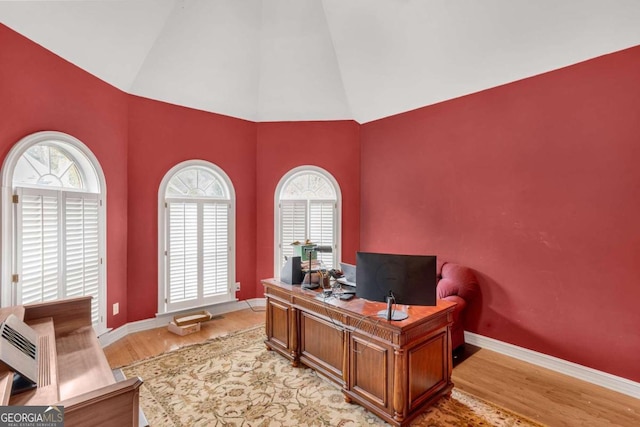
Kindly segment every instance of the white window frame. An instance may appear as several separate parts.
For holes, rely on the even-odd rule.
[[[312,165],[303,165],[290,170],[278,182],[274,195],[274,277],[279,278],[282,267],[280,261],[282,257],[282,245],[287,243],[281,242],[281,194],[291,180],[300,175],[310,173],[314,173],[320,175],[328,181],[333,187],[336,197],[336,215],[334,219],[334,238],[333,259],[336,264],[341,261],[341,248],[342,200],[341,189],[336,179],[327,171],[320,167]]]
[[[0,237],[2,252],[1,269],[2,285],[0,295],[0,306],[5,307],[15,305],[17,296],[16,288],[12,283],[12,279],[17,263],[15,234],[16,218],[13,202],[14,189],[13,180],[16,165],[25,152],[33,146],[42,143],[54,142],[62,147],[66,146],[79,152],[85,158],[74,158],[84,172],[91,170],[97,179],[97,188],[93,188],[101,201],[98,206],[99,250],[102,261],[99,267],[100,280],[99,295],[99,312],[100,322],[94,326],[98,335],[107,331],[106,323],[107,289],[106,222],[107,200],[105,175],[97,158],[87,146],[75,137],[61,132],[53,131],[42,131],[26,136],[14,145],[4,160],[2,168],[2,192],[0,201],[1,205],[2,224]],[[74,190],[64,189],[70,192]]]
[[[236,213],[236,199],[234,187],[228,175],[218,166],[210,162],[202,160],[187,160],[176,165],[165,174],[158,190],[158,314],[162,314],[232,301],[236,301],[235,294],[236,260],[236,234],[235,229]],[[229,203],[228,234],[229,253],[228,264],[228,286],[226,294],[215,297],[203,304],[189,305],[183,305],[178,308],[168,309],[167,304],[168,297],[167,292],[167,233],[168,229],[167,220],[167,210],[165,204],[167,187],[174,176],[183,170],[195,166],[207,169],[222,180],[228,192],[229,199],[223,200]],[[188,200],[196,201],[202,197],[195,197]],[[214,201],[222,199],[210,198]]]

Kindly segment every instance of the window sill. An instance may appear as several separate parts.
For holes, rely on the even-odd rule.
[[[183,314],[192,311],[197,310],[201,310],[205,309],[209,307],[213,307],[225,304],[238,302],[239,300],[238,298],[231,296],[231,297],[219,300],[214,302],[196,305],[188,307],[156,313],[156,318],[172,315]]]

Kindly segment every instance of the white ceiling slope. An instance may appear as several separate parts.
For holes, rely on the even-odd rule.
[[[321,2],[316,0],[299,1],[295,0],[264,0],[263,4],[262,27],[260,37],[260,49],[261,53],[259,94],[259,121],[292,120],[317,120],[353,118],[342,81],[341,72]]]
[[[140,0],[138,1],[0,1],[0,22],[13,29],[60,56],[109,83],[125,91],[129,90],[147,55],[173,9],[174,0]]]
[[[0,21],[39,44],[111,84],[127,92],[172,103],[255,121],[277,121],[351,119],[363,123],[528,77],[640,44],[640,0],[207,0],[94,0],[90,1],[0,1]]]
[[[260,66],[258,41],[260,36],[261,0],[222,1],[199,0],[195,1],[177,2],[165,26],[156,38],[156,42],[138,72],[132,85],[127,91],[131,93],[180,105],[252,120],[258,119],[258,98]]]

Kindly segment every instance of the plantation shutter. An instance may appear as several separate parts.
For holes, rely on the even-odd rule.
[[[168,238],[168,304],[196,299],[198,295],[198,205],[194,202],[168,202],[168,223],[169,227]]]
[[[281,222],[280,227],[281,232],[280,241],[282,257],[280,261],[282,266],[285,261],[285,257],[289,257],[293,256],[293,247],[290,245],[295,241],[304,242],[307,237],[307,200],[282,200],[280,203],[281,210],[280,215]]]
[[[230,207],[228,203],[217,203],[204,203],[202,206],[202,270],[203,296],[207,297],[228,292],[229,264],[229,238],[228,234],[229,214]]]
[[[91,321],[96,325],[101,322],[99,317],[100,286],[99,219],[99,199],[97,194],[38,189],[18,188],[17,221],[17,269],[19,280],[17,304],[25,304],[81,296],[92,296]]]
[[[335,249],[334,235],[336,211],[336,203],[333,201],[309,200],[309,237],[312,242],[318,245],[325,246],[329,246]],[[318,257],[323,263],[326,268],[334,268],[333,261],[333,253],[319,252]]]
[[[17,291],[17,304],[26,304],[34,302],[51,301],[61,297],[59,286],[61,279],[60,262],[60,241],[59,200],[57,191],[45,190],[37,190],[18,188],[17,195],[19,202],[16,209],[17,257],[17,271],[19,278],[19,285]]]
[[[211,297],[229,294],[229,261],[230,257],[229,226],[230,203],[226,201],[196,201],[172,200],[167,202],[168,227],[167,234],[167,267],[167,305],[168,309],[177,309],[209,302]]]
[[[99,241],[99,199],[98,194],[63,192],[65,234],[64,255],[63,259],[65,271],[64,292],[64,297],[93,296],[91,314],[93,323],[97,323],[99,319],[100,264]]]

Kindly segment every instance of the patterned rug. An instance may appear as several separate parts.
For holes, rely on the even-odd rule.
[[[126,377],[139,376],[144,380],[140,394],[140,404],[152,427],[177,426],[258,426],[262,427],[295,426],[383,426],[389,425],[359,405],[346,403],[339,387],[306,367],[294,368],[289,361],[272,351],[266,351],[264,325],[251,329],[160,355],[122,368]],[[450,398],[443,398],[415,419],[411,426],[438,427],[443,426],[540,426],[510,412],[454,388]]]

